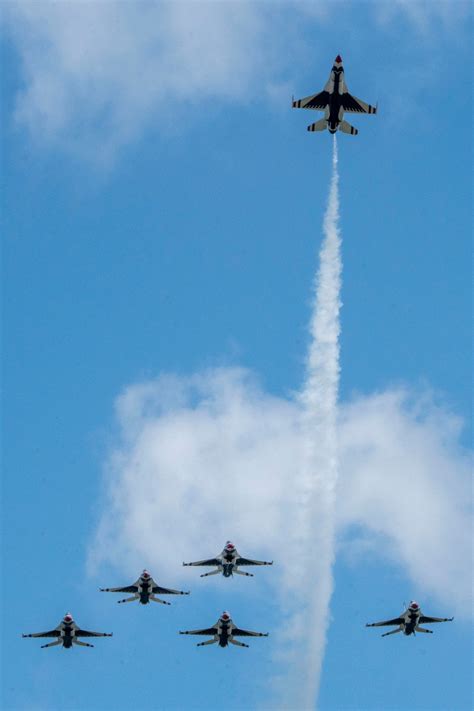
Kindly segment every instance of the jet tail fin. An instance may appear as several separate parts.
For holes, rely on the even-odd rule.
[[[357,135],[359,130],[355,128],[346,121],[342,120],[339,125],[339,130],[344,133],[346,133],[352,135]]]
[[[318,121],[308,126],[307,129],[309,132],[321,131],[325,130],[327,127],[327,122],[326,118],[323,118]]]

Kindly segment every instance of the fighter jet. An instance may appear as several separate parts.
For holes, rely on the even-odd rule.
[[[80,641],[77,637],[111,637],[113,633],[103,633],[88,631],[79,628],[73,619],[71,613],[67,613],[59,625],[55,629],[44,632],[28,634],[23,634],[22,637],[37,637],[56,638],[55,641],[49,643],[41,646],[41,648],[45,648],[60,645],[67,649],[72,647],[73,644],[88,647],[93,647],[94,645]]]
[[[244,647],[250,646],[233,638],[236,636],[248,636],[261,637],[268,636],[268,633],[255,632],[241,629],[235,625],[230,616],[229,612],[224,611],[214,626],[203,629],[187,631],[180,631],[179,634],[192,635],[213,635],[213,639],[197,644],[198,647],[217,643],[222,647],[226,647],[230,643],[237,646]]]
[[[217,566],[216,570],[203,574],[199,577],[205,577],[222,573],[224,577],[231,577],[234,573],[240,575],[253,577],[253,574],[239,570],[239,566],[251,566],[272,565],[273,561],[269,562],[259,561],[241,557],[237,550],[232,542],[227,541],[225,546],[221,553],[214,558],[188,563],[183,562],[183,566]]]
[[[321,131],[327,129],[333,134],[338,130],[353,135],[357,135],[359,131],[343,119],[344,112],[351,113],[362,113],[373,114],[377,113],[377,108],[366,103],[349,93],[345,82],[341,56],[337,55],[328,80],[323,91],[299,100],[293,100],[292,104],[293,108],[301,108],[317,110],[325,112],[323,118],[307,127],[308,132]]]
[[[397,625],[397,628],[381,635],[382,637],[400,632],[402,632],[407,636],[417,632],[430,634],[433,631],[418,626],[424,623],[434,623],[451,621],[455,618],[441,618],[431,617],[423,615],[418,603],[412,600],[407,609],[399,617],[384,621],[374,623],[366,624],[366,627],[373,627]]]
[[[122,587],[100,589],[100,591],[107,592],[112,592],[133,593],[133,596],[117,601],[121,603],[131,602],[137,600],[142,604],[147,604],[151,601],[167,605],[172,604],[168,602],[156,597],[156,594],[164,595],[162,594],[189,595],[189,591],[185,592],[177,590],[164,588],[158,585],[147,570],[144,570],[138,580],[131,585]]]

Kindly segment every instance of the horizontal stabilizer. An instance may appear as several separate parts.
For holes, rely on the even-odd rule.
[[[307,130],[311,132],[320,131],[324,131],[327,127],[327,119],[323,118],[307,127]]]
[[[346,121],[342,120],[339,125],[339,130],[344,133],[346,133],[352,135],[356,135],[358,134],[358,130],[351,125]]]

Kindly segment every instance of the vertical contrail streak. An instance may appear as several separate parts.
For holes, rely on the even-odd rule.
[[[314,574],[313,584],[309,586],[314,592],[308,610],[314,631],[309,643],[308,662],[307,696],[305,702],[308,708],[314,708],[318,687],[326,639],[326,630],[329,618],[329,605],[333,587],[332,568],[334,557],[334,522],[335,490],[337,475],[337,443],[336,424],[340,366],[339,362],[340,308],[341,277],[342,267],[339,221],[339,186],[337,140],[333,137],[332,175],[328,202],[323,224],[324,238],[320,253],[320,263],[316,281],[315,301],[310,325],[311,341],[308,355],[306,380],[302,394],[304,409],[304,425],[306,446],[305,477],[308,491],[306,513],[311,555],[310,569]]]
[[[324,237],[319,256],[319,267],[315,282],[314,299],[310,324],[311,341],[307,358],[305,383],[300,395],[304,449],[301,475],[298,488],[299,509],[298,534],[298,572],[295,567],[295,577],[300,583],[301,589],[293,601],[293,609],[299,608],[289,621],[293,631],[293,644],[302,645],[299,649],[294,649],[291,662],[296,664],[299,657],[303,678],[297,690],[293,689],[292,708],[315,709],[329,617],[329,605],[333,587],[332,568],[334,556],[334,502],[337,473],[337,449],[336,426],[339,373],[340,296],[342,263],[339,224],[339,186],[337,144],[334,136],[330,190],[323,226]],[[291,708],[291,702],[284,701]]]

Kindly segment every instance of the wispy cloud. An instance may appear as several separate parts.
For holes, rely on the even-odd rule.
[[[323,28],[335,13],[334,4],[328,1],[267,3],[239,0],[223,2],[182,0],[178,2],[64,2],[24,0],[3,4],[4,24],[20,57],[22,86],[16,97],[15,121],[39,146],[60,148],[95,163],[110,163],[121,148],[136,140],[151,126],[166,131],[190,131],[203,106],[209,114],[215,106],[243,104],[255,100],[285,103],[289,75],[315,57],[316,48],[308,46],[303,29],[309,21]],[[422,37],[459,28],[470,14],[470,3],[397,0],[390,2],[365,3],[356,9],[374,21],[374,31],[390,30],[402,16],[413,32]],[[337,7],[338,24],[353,25],[351,3]]]
[[[292,488],[287,472],[297,470],[300,447],[297,408],[294,404],[264,393],[249,373],[239,369],[224,369],[184,378],[166,376],[149,383],[129,387],[118,399],[116,409],[121,434],[119,443],[112,453],[107,468],[107,501],[95,542],[91,550],[91,563],[107,560],[125,571],[144,564],[183,575],[176,565],[189,557],[197,539],[205,557],[229,537],[237,539],[240,545],[261,555],[268,555],[278,549],[286,515],[281,505]]]
[[[16,120],[39,141],[92,153],[99,151],[105,161],[118,148],[136,138],[152,121],[171,131],[178,118],[192,123],[194,108],[214,102],[231,103],[247,101],[258,91],[262,97],[274,87],[273,70],[279,64],[276,37],[282,38],[283,32],[268,33],[267,19],[275,29],[279,22],[279,12],[271,11],[266,3],[230,2],[219,3],[205,0],[198,2],[26,2],[9,4],[6,14],[7,23],[21,56],[25,85],[17,99]]]
[[[458,417],[435,404],[430,394],[416,395],[408,390],[399,389],[380,393],[367,398],[359,398],[343,407],[340,431],[341,474],[338,495],[338,525],[343,537],[346,554],[356,549],[361,538],[371,541],[373,552],[402,566],[420,596],[430,594],[447,603],[455,614],[468,615],[472,600],[469,568],[472,555],[471,453],[459,446],[462,424]],[[362,526],[362,532],[353,529]]]
[[[107,562],[125,575],[146,565],[165,578],[190,582],[180,563],[194,553],[205,556],[216,551],[229,536],[255,556],[268,556],[279,563],[265,579],[281,602],[282,620],[286,619],[285,605],[298,591],[292,563],[294,544],[288,533],[288,521],[297,526],[300,501],[295,490],[295,473],[302,469],[305,435],[300,404],[265,393],[250,372],[239,369],[219,369],[188,377],[164,376],[156,380],[128,387],[117,400],[116,411],[119,433],[106,466],[106,493],[99,525],[90,547],[90,568]],[[338,433],[340,473],[337,495],[337,524],[345,555],[355,555],[353,526],[380,555],[403,567],[421,597],[428,592],[457,616],[471,614],[471,578],[468,564],[470,548],[470,473],[468,456],[460,444],[461,420],[425,395],[398,389],[355,398],[340,408]],[[305,665],[296,665],[286,682],[291,690],[306,682]],[[274,635],[268,639],[283,674],[286,668]],[[308,606],[319,593],[313,586],[308,589]],[[297,626],[293,632],[295,642],[298,637]]]
[[[401,16],[425,38],[429,36],[439,28],[443,31],[450,31],[470,17],[472,10],[472,4],[467,0],[393,0],[389,2],[374,2],[376,20],[383,26],[389,26],[397,16]]]

